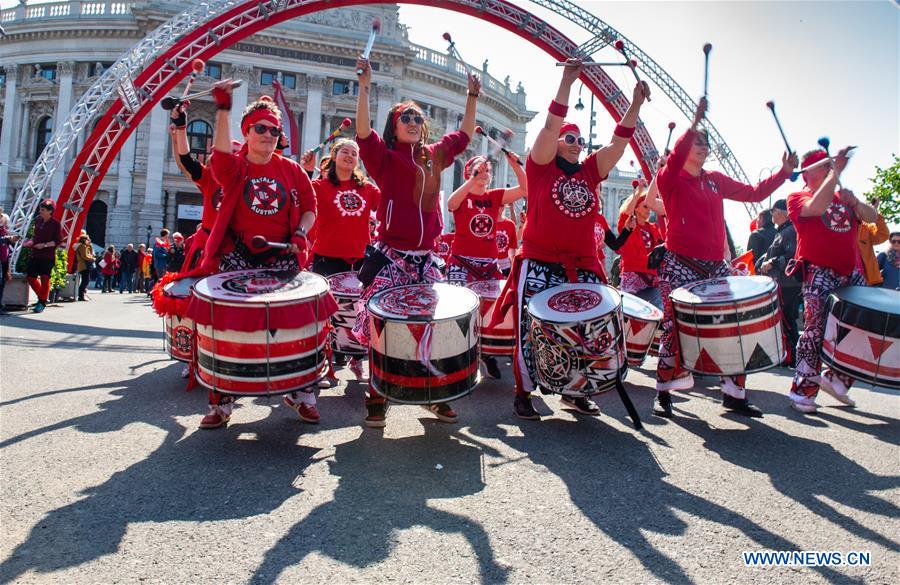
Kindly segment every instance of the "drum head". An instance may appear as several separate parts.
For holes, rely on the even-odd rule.
[[[653,305],[635,295],[625,292],[621,292],[623,311],[626,317],[645,321],[660,322],[663,318],[663,312]]]
[[[367,303],[368,310],[373,314],[386,319],[400,321],[426,321],[430,322],[457,318],[473,311],[480,303],[478,296],[467,288],[440,283],[401,286],[386,289],[374,295]]]
[[[689,305],[729,303],[755,298],[772,292],[776,287],[774,280],[768,276],[733,276],[703,280],[679,288],[672,292],[671,297],[673,301]]]
[[[340,296],[359,297],[363,291],[363,286],[359,280],[356,272],[348,271],[331,274],[327,279],[332,293]]]
[[[875,311],[895,316],[900,316],[900,291],[876,287],[852,286],[840,288],[833,293],[839,300]]]
[[[308,272],[295,273],[287,271],[259,270],[234,271],[213,275],[197,282],[193,289],[198,297],[215,302],[237,302],[243,306],[270,305],[295,302],[299,299],[318,296],[328,292],[328,284],[324,277]]]
[[[189,297],[191,293],[191,288],[201,279],[189,277],[168,283],[163,289],[164,294],[171,297],[180,298],[184,298]]]
[[[648,302],[660,310],[664,310],[663,304],[660,291],[658,287],[652,287],[641,290],[635,295],[644,301]]]
[[[483,281],[478,281],[468,284],[467,287],[474,292],[481,298],[496,300],[499,296],[506,284],[506,280],[487,280]]]
[[[528,312],[535,318],[545,322],[560,323],[568,323],[589,320],[611,313],[622,304],[620,293],[611,287],[605,285],[588,283],[577,283],[560,285],[537,294],[529,301]]]

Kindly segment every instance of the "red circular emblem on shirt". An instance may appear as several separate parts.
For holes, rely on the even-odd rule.
[[[652,249],[654,242],[653,236],[648,230],[642,229],[640,231],[643,243],[646,249]]]
[[[508,250],[510,241],[508,235],[503,231],[499,231],[495,234],[497,246],[499,252],[505,252]]]
[[[594,212],[596,205],[596,197],[584,179],[572,177],[560,176],[555,182],[551,190],[553,200],[558,209],[569,217],[580,218]]]
[[[383,294],[378,302],[379,307],[388,312],[399,315],[414,316],[432,315],[438,302],[437,293],[430,287],[415,287],[405,287],[389,290]]]
[[[600,295],[593,291],[585,289],[576,289],[558,293],[550,297],[548,304],[549,308],[555,311],[565,313],[573,313],[587,311],[597,306],[601,303],[602,299]]]
[[[483,238],[489,236],[493,231],[494,223],[492,218],[486,214],[477,214],[471,218],[469,226],[471,232],[474,236]]]
[[[835,232],[842,233],[849,231],[851,228],[851,219],[849,211],[842,203],[832,202],[822,216],[823,222],[827,228]]]
[[[363,212],[366,206],[365,201],[356,190],[343,190],[336,193],[334,201],[335,206],[343,216],[360,216]]]
[[[599,222],[594,224],[594,230],[595,244],[598,249],[602,249],[605,244],[605,230]]]
[[[269,216],[274,215],[280,211],[285,205],[287,201],[287,194],[284,188],[277,180],[267,177],[256,177],[249,180],[246,185],[244,193],[244,199],[249,208],[254,212],[263,216]]]

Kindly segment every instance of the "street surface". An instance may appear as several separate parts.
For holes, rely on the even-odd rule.
[[[2,468],[0,583],[621,583],[900,583],[900,451],[900,399],[883,388],[853,390],[859,408],[845,409],[823,394],[819,416],[803,416],[788,408],[789,373],[782,369],[749,376],[752,399],[767,415],[755,420],[724,413],[712,378],[676,399],[677,418],[669,422],[651,416],[654,359],[628,374],[627,387],[644,421],[645,430],[636,433],[614,391],[596,398],[603,415],[592,419],[564,410],[554,395],[534,399],[543,422],[519,421],[512,413],[511,369],[503,367],[504,380],[483,382],[472,395],[454,403],[462,421],[444,425],[420,407],[392,407],[385,430],[364,429],[363,386],[342,369],[340,385],[320,393],[321,425],[306,425],[277,400],[241,398],[227,429],[207,431],[196,428],[207,407],[201,388],[186,394],[181,363],[170,361],[162,350],[161,324],[144,296],[92,293],[90,302],[51,306],[42,314],[22,313],[0,317],[0,464]],[[870,567],[746,567],[742,551],[870,551]]]

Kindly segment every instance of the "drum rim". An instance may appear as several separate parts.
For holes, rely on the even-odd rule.
[[[626,318],[650,323],[653,322],[661,322],[664,318],[664,312],[653,304],[639,297],[635,294],[624,291],[619,291],[622,301],[621,305],[623,318]],[[654,311],[659,313],[659,319],[648,319],[637,316],[628,315],[625,310],[625,303],[626,295],[633,297],[642,303],[651,307]]]
[[[219,299],[203,293],[192,287],[192,295],[199,300],[218,306],[231,306],[244,308],[257,307],[289,306],[295,304],[303,304],[296,302],[301,299],[305,300],[320,299],[330,293],[330,287],[326,279],[320,275],[309,271],[299,271],[298,275],[305,274],[315,277],[314,280],[320,280],[325,287],[323,291],[296,299],[289,299],[260,302],[256,301],[236,301],[229,299]],[[221,276],[227,274],[235,274],[251,272],[280,272],[269,269],[251,269],[218,273],[202,279],[197,282],[202,282],[209,278]]]
[[[723,305],[752,300],[766,296],[777,290],[777,284],[774,279],[761,275],[752,275],[750,276],[728,276],[705,279],[693,282],[676,288],[670,294],[670,298],[673,303],[677,302],[682,304],[691,306],[700,305]],[[698,302],[678,299],[676,295],[679,291],[689,291],[688,287],[696,286],[707,281],[727,279],[730,278],[758,278],[768,280],[770,286],[765,290],[748,297],[736,298],[724,301],[706,301]]]
[[[496,302],[499,298],[506,285],[508,279],[504,278],[505,279],[490,279],[479,281],[475,281],[468,283],[463,287],[470,290],[476,294],[480,299],[492,301]],[[498,282],[502,283],[498,291],[498,295],[495,297],[483,297],[475,291],[472,286],[484,282]]]
[[[176,281],[172,281],[166,284],[162,289],[164,295],[174,298],[190,298],[193,294],[195,284],[204,278],[190,277],[186,277]],[[168,291],[186,280],[194,280],[188,286],[187,294],[173,294]]]
[[[436,323],[450,321],[456,321],[464,317],[471,316],[473,312],[477,314],[477,312],[481,304],[481,298],[475,293],[465,287],[459,287],[443,282],[430,283],[431,286],[440,285],[459,290],[465,290],[474,297],[474,303],[471,308],[459,314],[453,316],[438,318],[423,316],[407,317],[401,318],[395,314],[386,315],[377,309],[379,308],[373,304],[374,300],[387,291],[403,288],[423,286],[428,285],[425,283],[420,283],[387,287],[378,292],[366,301],[366,308],[369,314],[373,317],[377,317],[383,320],[400,323],[411,322],[423,322]]]
[[[583,323],[592,322],[598,319],[606,317],[614,312],[618,312],[621,318],[623,314],[623,309],[622,296],[619,290],[607,284],[599,283],[565,283],[560,285],[543,290],[531,297],[526,308],[530,317],[538,320],[542,322],[557,324]],[[573,286],[576,285],[588,285],[604,287],[615,293],[618,297],[618,302],[611,313],[606,313],[598,317],[587,319],[579,319],[557,320],[536,316],[531,311],[532,304],[538,296],[555,290],[561,287]]]
[[[891,292],[892,289],[886,289],[876,286],[843,286],[833,291],[828,295],[827,300],[826,310],[830,313],[833,307],[838,303],[845,304],[876,312],[885,313],[890,318],[900,318],[900,313],[888,313],[878,308],[874,308],[870,306],[864,305],[840,295],[841,291],[848,289],[857,289],[884,290]],[[882,293],[874,293],[877,294],[884,294]]]
[[[329,289],[332,294],[347,297],[359,298],[365,290],[365,288],[359,280],[357,271],[348,270],[334,273],[324,277],[328,283]],[[342,292],[343,291],[337,291],[332,288],[332,278],[345,274],[351,274],[355,276],[360,285],[358,292],[355,295]]]

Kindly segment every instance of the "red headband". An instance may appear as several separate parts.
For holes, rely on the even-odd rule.
[[[574,123],[568,122],[564,122],[561,127],[559,133],[559,137],[568,132],[577,132],[580,136],[581,134],[579,127]]]
[[[251,112],[245,116],[241,123],[241,130],[243,135],[248,134],[251,127],[257,123],[264,120],[270,122],[280,128],[281,124],[279,120],[276,116],[273,111],[267,108],[261,108]]]
[[[464,179],[469,179],[472,171],[475,165],[481,163],[485,163],[489,161],[483,156],[476,156],[468,160],[464,167]]]
[[[828,154],[823,150],[815,150],[810,153],[804,157],[801,163],[800,167],[804,168],[814,163],[829,157]]]
[[[401,115],[405,112],[412,110],[418,114],[424,116],[416,107],[413,103],[405,103],[398,107],[395,111],[392,118],[395,128]]]

